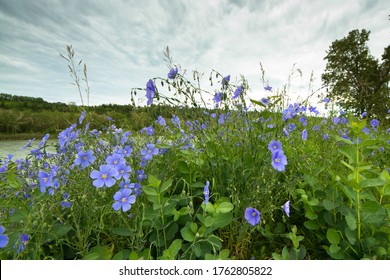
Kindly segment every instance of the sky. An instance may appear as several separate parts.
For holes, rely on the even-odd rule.
[[[73,45],[76,61],[82,60],[86,63],[90,90],[90,105],[111,104],[130,104],[130,92],[132,88],[145,88],[148,80],[155,77],[167,77],[168,70],[163,52],[168,45],[175,65],[179,65],[182,72],[186,70],[187,78],[191,80],[191,71],[196,70],[205,74],[200,85],[211,92],[219,88],[210,88],[208,78],[213,69],[225,76],[231,75],[231,82],[238,82],[242,74],[249,81],[249,97],[257,100],[270,94],[264,90],[264,85],[271,85],[275,93],[289,83],[288,94],[292,100],[304,97],[321,87],[321,77],[326,65],[324,58],[332,42],[347,36],[350,31],[363,28],[371,32],[368,44],[372,55],[380,59],[385,47],[390,44],[390,6],[387,0],[261,0],[255,1],[233,0],[166,1],[138,0],[35,0],[0,0],[0,92],[16,95],[40,97],[47,101],[81,104],[79,94],[70,77],[66,62],[58,53],[66,54],[66,45]],[[265,81],[262,81],[260,62],[265,72]],[[141,98],[138,104],[146,104],[146,98]]]

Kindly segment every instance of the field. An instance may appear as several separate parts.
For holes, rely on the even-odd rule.
[[[150,80],[145,87],[148,106],[162,100],[177,105],[169,118],[160,116],[139,131],[129,131],[116,126],[115,119],[108,118],[104,130],[90,129],[95,120],[86,107],[77,121],[56,135],[47,134],[26,158],[19,159],[9,156],[0,162],[1,189],[0,208],[1,221],[0,234],[0,259],[267,259],[390,259],[390,130],[384,126],[385,121],[331,109],[333,103],[325,98],[322,102],[327,109],[327,117],[306,101],[289,104],[282,94],[273,91],[269,85],[263,89],[269,96],[259,101],[248,99],[245,79],[238,86],[230,82],[230,77],[214,73],[210,80],[217,89],[213,98],[213,107],[207,106],[203,99],[207,92],[202,91],[196,82],[191,83],[172,68],[167,79],[161,79],[161,91],[157,87],[157,79]],[[47,139],[56,139],[53,152],[48,152]],[[164,86],[175,94],[169,97],[162,94]]]

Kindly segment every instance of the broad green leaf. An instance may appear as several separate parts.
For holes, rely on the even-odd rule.
[[[334,244],[331,244],[329,248],[329,252],[332,254],[336,254],[341,249],[338,245]]]
[[[131,234],[132,234],[128,228],[112,228],[112,233],[120,236],[131,236]]]
[[[309,211],[311,212],[307,211],[306,210],[305,217],[306,217],[311,220],[315,220],[319,217],[318,216],[316,213]]]
[[[354,145],[354,143],[350,140],[344,138],[337,135],[334,136],[334,137],[337,141],[346,143],[346,144],[350,145]]]
[[[362,223],[374,224],[378,224],[386,222],[387,215],[386,210],[384,207],[375,201],[366,201],[362,203],[362,207],[361,218]]]
[[[132,251],[129,255],[128,259],[131,260],[138,260],[139,256],[138,258],[138,253],[134,251]]]
[[[214,221],[213,217],[209,216],[207,216],[204,221],[204,225],[207,227],[211,227],[213,225]]]
[[[327,231],[327,237],[328,241],[332,244],[337,245],[340,243],[340,236],[338,232],[334,229],[333,228],[329,228]]]
[[[111,259],[114,260],[125,260],[129,259],[130,254],[130,250],[126,249],[124,249],[115,254],[113,258]]]
[[[10,217],[10,221],[14,223],[17,223],[26,222],[27,216],[28,215],[26,211],[19,210],[15,210],[13,214]]]
[[[60,237],[66,235],[69,231],[73,229],[74,228],[70,225],[64,224],[60,224],[58,223],[54,225],[53,226],[50,230],[50,233],[54,234],[56,237]]]
[[[366,188],[373,187],[382,186],[386,183],[382,180],[377,178],[375,179],[365,179],[362,181],[360,183],[361,188]]]
[[[170,179],[166,181],[161,185],[160,189],[160,193],[162,193],[166,191],[169,187],[171,187],[173,181],[174,180]]]
[[[232,203],[228,202],[222,202],[222,203],[218,205],[217,210],[218,212],[223,213],[227,213],[231,211],[234,207]]]
[[[188,165],[185,161],[179,161],[177,167],[179,172],[183,174],[187,174],[191,172],[190,171]]]
[[[349,228],[349,229],[353,231],[354,230],[357,228],[357,224],[356,219],[352,214],[347,214],[349,215],[345,216],[346,221]]]
[[[192,229],[192,232],[196,233],[198,229],[198,225],[195,223],[190,223],[190,226],[189,224],[191,231]]]
[[[324,199],[323,204],[324,208],[329,211],[329,210],[333,210],[334,208],[338,207],[338,204],[337,204],[332,201],[328,199]]]
[[[142,190],[146,195],[151,196],[157,196],[158,194],[157,189],[149,186],[144,186],[143,185]]]
[[[157,179],[158,178],[153,175],[148,175],[148,178],[149,186],[156,188],[158,188],[161,183],[161,180]],[[142,189],[144,190],[144,186]]]
[[[190,188],[204,188],[205,187],[205,183],[200,182],[196,182],[192,184],[191,183]]]
[[[189,242],[193,242],[193,241],[195,238],[195,234],[190,228],[188,224],[183,228],[182,228],[180,232],[181,232],[181,237],[182,235],[183,239]]]
[[[345,227],[344,233],[348,240],[351,245],[354,245],[357,240],[357,238],[356,231],[354,230],[350,230],[349,227]]]
[[[354,163],[356,162],[357,154],[356,148],[353,146],[343,146],[339,148],[338,151],[344,155],[349,159],[350,163]]]
[[[321,227],[318,221],[316,220],[312,220],[308,221],[305,221],[304,224],[305,227],[310,230],[316,230],[320,228]]]
[[[214,235],[210,235],[207,239],[210,243],[213,246],[214,250],[220,250],[218,249],[222,248],[222,240],[218,237]]]

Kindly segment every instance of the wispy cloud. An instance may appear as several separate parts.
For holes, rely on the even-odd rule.
[[[134,1],[64,1],[60,0],[16,1],[0,1],[0,25],[5,28],[0,29],[0,92],[41,97],[47,100],[63,102],[78,101],[76,92],[67,73],[66,61],[59,58],[58,52],[64,53],[66,44],[73,44],[77,57],[87,63],[91,92],[91,104],[114,103],[124,104],[129,103],[129,92],[132,87],[144,87],[148,79],[155,76],[165,76],[168,70],[164,63],[162,50],[169,45],[175,62],[190,70],[195,69],[208,74],[211,68],[238,78],[241,73],[248,78],[254,96],[262,95],[259,62],[266,69],[266,77],[274,88],[280,87],[284,84],[294,64],[303,71],[304,77],[296,82],[306,84],[312,70],[315,75],[315,84],[321,85],[320,75],[325,65],[323,59],[331,42],[347,35],[350,30],[365,28],[371,32],[369,45],[373,54],[379,58],[384,49],[390,42],[388,23],[388,6],[386,0],[314,1],[295,0],[261,1],[232,0],[228,1]]]

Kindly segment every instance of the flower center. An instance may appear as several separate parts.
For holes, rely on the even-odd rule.
[[[122,204],[123,203],[126,202],[126,198],[125,197],[121,199]]]
[[[280,163],[280,159],[278,158],[277,157],[274,161],[278,163],[279,161]]]
[[[103,173],[105,174],[102,174],[101,178],[102,176],[102,179],[106,179],[107,178],[107,174]]]
[[[256,212],[252,212],[252,216],[254,217],[257,216]]]

